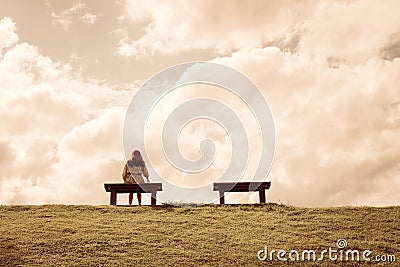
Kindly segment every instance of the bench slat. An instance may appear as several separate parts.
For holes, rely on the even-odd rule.
[[[271,182],[225,182],[221,183],[214,183],[214,191],[236,192],[243,192],[258,191],[264,189],[269,189],[271,185]]]
[[[162,183],[154,183],[134,184],[114,183],[112,184],[104,184],[104,187],[107,193],[108,192],[114,191],[117,193],[128,193],[132,192],[137,193],[150,193],[154,191],[162,191]]]

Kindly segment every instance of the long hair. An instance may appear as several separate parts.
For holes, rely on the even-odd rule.
[[[136,150],[134,150],[131,156],[130,162],[133,166],[137,166],[144,167],[145,165],[144,161],[141,155],[140,151]]]

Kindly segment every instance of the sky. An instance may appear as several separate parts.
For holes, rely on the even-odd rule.
[[[269,104],[274,119],[275,135],[274,159],[266,180],[273,182],[267,194],[268,201],[299,206],[375,205],[380,206],[400,204],[400,59],[400,3],[396,1],[175,1],[94,0],[90,1],[1,0],[0,7],[0,204],[108,204],[109,198],[102,185],[107,182],[122,182],[121,175],[124,164],[123,128],[125,116],[132,98],[146,80],[167,67],[191,61],[208,61],[234,68],[248,77],[256,84]],[[261,149],[268,149],[260,145],[247,108],[216,86],[183,87],[157,106],[148,134],[155,139],[163,123],[163,116],[188,98],[212,96],[231,105],[249,131],[249,171],[243,179],[249,181]],[[226,169],[230,156],[228,135],[217,125],[201,120],[182,130],[179,142],[182,152],[190,161],[199,156],[199,143],[205,137],[213,139],[217,151],[215,165],[204,175],[195,177],[201,184],[210,183]],[[154,163],[150,181],[157,170],[165,177],[184,177],[165,161],[160,144],[153,142],[145,158]],[[234,203],[257,202],[257,194],[236,193],[227,195],[226,201]],[[181,200],[173,193],[163,192],[163,200],[186,201],[183,195]]]

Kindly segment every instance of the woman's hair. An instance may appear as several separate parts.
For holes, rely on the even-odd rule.
[[[139,166],[144,167],[145,164],[141,155],[140,151],[136,150],[134,150],[131,157],[131,161],[134,166]]]

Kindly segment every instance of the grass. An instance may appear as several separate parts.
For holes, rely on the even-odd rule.
[[[327,208],[301,208],[270,203],[265,205],[215,205],[174,207],[170,205],[154,208],[149,207],[77,206],[52,205],[38,206],[0,206],[0,266],[152,266],[333,266],[362,266],[366,265],[391,266],[399,266],[400,256],[400,207],[349,207]],[[377,254],[388,254],[397,256],[397,262],[385,263],[333,262],[328,259],[315,263],[308,261],[298,261],[278,262],[275,255],[274,261],[259,261],[256,253],[267,245],[269,249],[299,250],[312,249],[320,251],[329,247],[336,248],[335,241],[340,238],[346,238],[350,249],[369,250],[373,252],[371,257]]]

